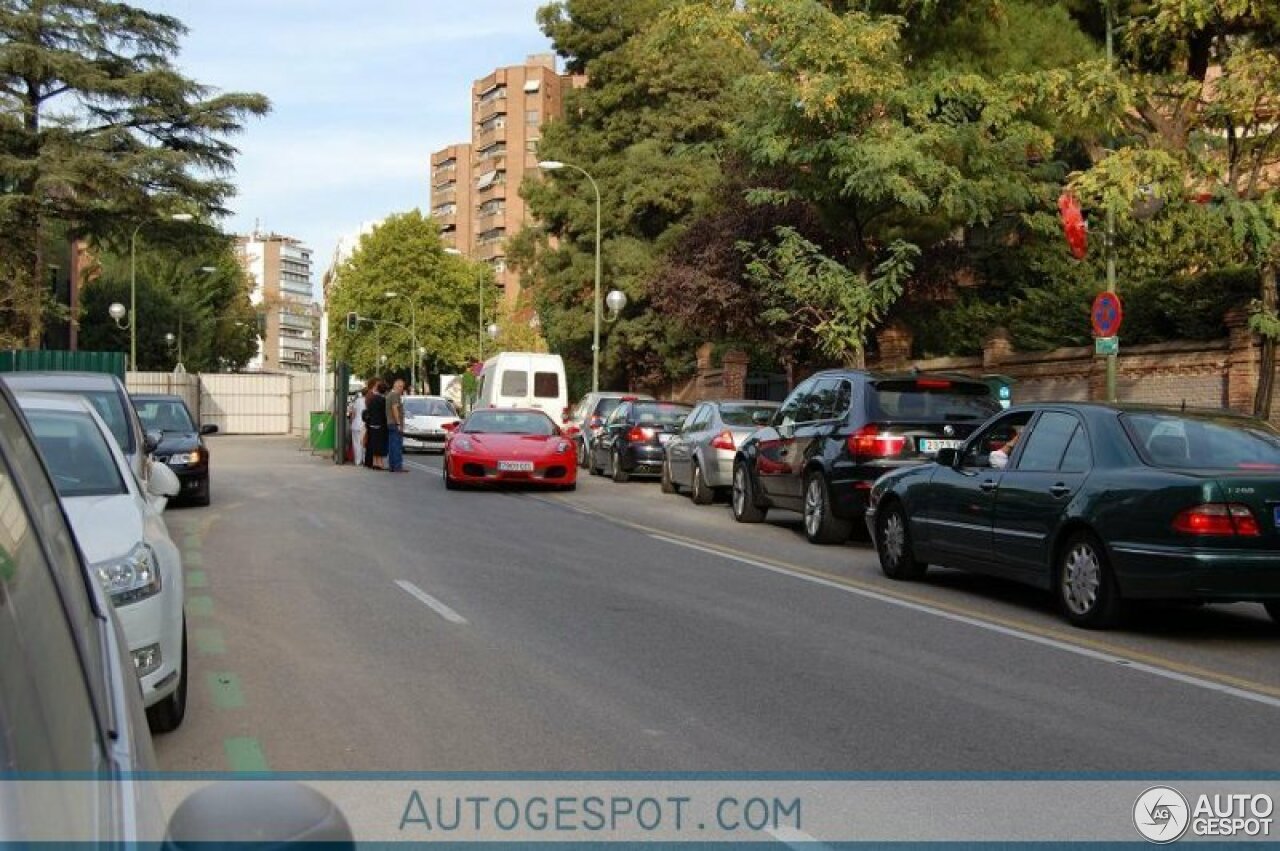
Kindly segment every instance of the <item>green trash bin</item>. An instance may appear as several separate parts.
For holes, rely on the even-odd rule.
[[[333,413],[329,411],[311,411],[310,416],[310,425],[309,438],[311,451],[333,451],[335,447],[335,422]]]

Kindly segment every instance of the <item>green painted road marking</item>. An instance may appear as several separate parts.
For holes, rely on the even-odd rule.
[[[186,573],[186,584],[188,588],[208,588],[208,583],[207,576],[203,570],[191,570]]]
[[[220,655],[225,653],[225,644],[221,630],[214,628],[196,628],[194,632],[194,640],[198,651],[205,655]]]
[[[186,597],[185,606],[186,615],[205,617],[211,616],[213,612],[213,603],[212,598],[206,595],[195,595]]]
[[[202,554],[198,551],[184,551],[183,556],[183,562],[186,567],[202,567]]]
[[[207,679],[215,706],[221,709],[227,709],[240,708],[244,706],[244,699],[237,675],[227,672],[209,672]]]
[[[257,739],[250,737],[232,737],[224,740],[224,749],[230,769],[235,772],[266,772],[270,770],[261,746]]]
[[[189,535],[184,538],[183,549],[186,550],[198,550],[202,547],[202,542],[200,537],[196,535]]]

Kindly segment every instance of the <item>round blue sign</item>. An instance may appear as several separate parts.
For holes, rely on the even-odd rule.
[[[1116,336],[1122,323],[1123,315],[1122,304],[1117,294],[1110,292],[1102,292],[1094,300],[1091,312],[1092,325],[1095,335],[1099,337],[1111,337]]]

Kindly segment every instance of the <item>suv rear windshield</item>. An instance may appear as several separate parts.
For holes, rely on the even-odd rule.
[[[985,384],[966,382],[955,382],[945,379],[924,379],[883,380],[870,383],[868,396],[869,416],[873,420],[936,421],[961,421],[984,420],[1003,409]]]
[[[644,402],[633,403],[632,418],[637,423],[655,423],[663,425],[681,425],[691,410],[690,406],[668,403]]]
[[[1156,413],[1123,414],[1120,419],[1126,431],[1145,462],[1155,467],[1185,469],[1237,469],[1280,470],[1280,432],[1262,421],[1221,419],[1211,420]]]

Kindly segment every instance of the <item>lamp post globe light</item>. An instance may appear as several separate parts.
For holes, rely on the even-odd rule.
[[[127,329],[129,326],[124,321],[128,315],[128,311],[122,303],[114,302],[108,307],[108,312],[111,317],[121,329]]]
[[[487,327],[486,331],[490,339],[496,340],[500,332],[499,326],[495,323],[490,323]]]
[[[601,198],[598,185],[592,175],[580,166],[555,160],[539,161],[539,168],[548,171],[552,171],[569,168],[577,171],[586,177],[592,187],[595,197],[595,251],[594,276],[595,280],[593,304],[594,313],[592,353],[592,392],[599,391],[599,371],[601,308]]]
[[[610,321],[614,321],[625,307],[627,303],[627,296],[622,291],[615,289],[609,293],[606,299],[606,303],[612,315]]]
[[[139,232],[146,222],[140,222],[132,231],[130,242],[130,303],[128,311],[129,321],[127,326],[130,331],[130,371],[137,371],[137,332],[136,309],[136,239]],[[167,216],[170,220],[180,222],[191,222],[195,217],[189,213],[174,213]],[[115,315],[113,304],[112,309],[112,316],[120,326],[121,317]]]

